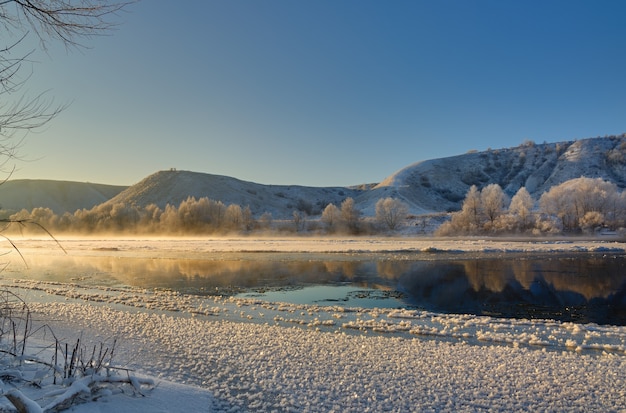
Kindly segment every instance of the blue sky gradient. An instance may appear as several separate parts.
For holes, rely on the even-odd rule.
[[[334,186],[375,182],[416,161],[463,154],[468,151],[516,146],[526,140],[551,142],[626,133],[626,1],[384,1],[350,0],[187,1],[144,0],[131,6],[120,16],[121,26],[109,36],[90,39],[88,50],[69,52],[58,46],[38,55],[27,88],[32,94],[47,90],[60,103],[71,102],[70,107],[41,132],[29,134],[20,152],[27,161],[18,163],[14,178],[53,179],[130,185],[161,169],[175,168],[230,176],[259,183]]]

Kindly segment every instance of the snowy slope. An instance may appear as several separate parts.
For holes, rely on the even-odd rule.
[[[410,207],[412,213],[419,214],[457,210],[471,185],[481,188],[492,183],[498,183],[511,197],[524,185],[536,199],[552,186],[580,176],[598,177],[613,181],[620,187],[626,187],[626,134],[619,137],[598,138],[556,143],[536,144],[529,142],[514,148],[474,152],[452,157],[422,161],[405,167],[376,185],[362,185],[348,188],[334,187],[323,188],[294,186],[263,185],[222,176],[181,171],[160,171],[146,178],[109,201],[145,205],[153,203],[163,208],[167,203],[177,205],[189,196],[204,197],[230,204],[248,205],[256,216],[268,211],[276,218],[290,218],[294,210],[306,211],[308,215],[318,215],[329,202],[339,206],[346,197],[352,197],[365,216],[374,216],[376,203],[380,198],[391,197],[403,199]]]
[[[78,209],[90,209],[94,206],[104,202],[124,190],[126,186],[118,186],[80,182],[57,181],[51,180],[31,180],[24,179],[4,182],[0,187],[0,209],[15,211],[23,209],[31,210],[37,207],[46,207],[52,209],[57,215],[68,211],[73,212]]]
[[[169,204],[177,206],[190,196],[197,198],[206,197],[224,203],[250,207],[256,218],[268,211],[275,219],[291,219],[294,211],[301,211],[310,216],[319,216],[327,204],[332,203],[338,206],[348,197],[354,198],[358,209],[366,216],[375,216],[375,204],[379,199],[387,197],[401,198],[409,205],[411,214],[420,214],[458,210],[469,188],[474,185],[480,188],[492,183],[498,183],[510,197],[523,186],[537,199],[552,186],[580,177],[600,178],[614,182],[620,188],[626,188],[626,134],[615,136],[554,143],[535,144],[529,141],[515,148],[496,149],[418,162],[401,169],[378,184],[366,184],[350,187],[310,187],[291,185],[264,185],[224,176],[176,170],[160,171],[127,188],[93,184],[49,181],[10,181],[0,187],[0,206],[4,209],[31,209],[37,206],[46,206],[58,213],[91,207],[104,202],[133,204],[140,206],[155,204],[162,208]]]
[[[620,188],[626,187],[626,134],[619,137],[597,138],[566,142],[539,144],[526,143],[514,148],[485,151],[415,163],[400,170],[387,178],[361,199],[360,207],[372,209],[377,199],[390,195],[403,199],[411,205],[414,212],[425,211],[441,211],[458,209],[471,185],[476,185],[479,189],[491,183],[498,183],[510,197],[523,186],[537,199],[551,187],[578,177],[602,178],[613,182]]]
[[[318,215],[328,203],[334,203],[338,206],[346,197],[355,197],[361,192],[360,190],[341,187],[315,187],[275,185],[265,185],[239,180],[231,177],[186,171],[168,170],[155,173],[111,199],[108,203],[129,203],[141,206],[153,204],[163,208],[168,204],[177,206],[190,196],[197,198],[206,197],[213,200],[221,201],[226,205],[237,204],[243,207],[249,206],[254,214],[258,216],[266,212],[271,213],[275,218],[290,217],[295,210],[305,211],[310,215]]]

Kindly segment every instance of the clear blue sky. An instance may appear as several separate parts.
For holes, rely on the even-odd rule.
[[[516,146],[526,140],[551,142],[626,133],[626,1],[483,1],[255,0],[185,1],[145,0],[130,6],[120,19],[122,25],[111,35],[90,40],[88,50],[67,53],[63,48],[53,47],[48,55],[40,54],[27,88],[32,94],[48,89],[58,102],[72,104],[42,132],[28,135],[20,154],[33,161],[19,163],[13,178],[52,179],[130,185],[161,169],[175,168],[230,176],[259,183],[328,186],[378,182],[399,169],[417,161],[456,155],[471,151]]]

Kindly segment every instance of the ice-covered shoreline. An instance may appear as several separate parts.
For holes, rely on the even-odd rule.
[[[344,308],[273,303],[250,299],[191,297],[175,293],[133,289],[114,291],[51,283],[12,281],[13,289],[28,298],[38,321],[48,323],[58,336],[71,342],[76,337],[94,342],[118,340],[116,361],[140,374],[189,386],[209,401],[207,408],[193,411],[399,411],[623,411],[626,407],[626,327],[586,325],[539,320],[514,320],[462,315],[446,315],[410,310]],[[142,405],[132,399],[133,412]],[[158,386],[153,392],[154,398],[161,395]],[[81,411],[92,411],[86,404]]]
[[[69,335],[79,333],[92,339],[109,340],[114,336],[122,341],[119,358],[144,374],[208,389],[216,398],[208,411],[334,411],[351,412],[386,411],[624,411],[626,398],[626,356],[622,353],[598,351],[592,354],[582,354],[572,349],[550,350],[540,343],[524,346],[496,343],[470,344],[464,340],[438,340],[427,335],[410,338],[382,334],[333,332],[311,327],[275,325],[270,319],[267,323],[224,320],[218,316],[190,317],[144,311],[123,311],[81,303],[54,303],[34,308],[49,320],[64,320],[51,326]],[[625,334],[621,329],[610,329],[609,334]],[[305,318],[301,309],[293,318]],[[67,330],[67,324],[74,326],[72,331]],[[529,327],[526,336],[534,335]],[[593,337],[594,333],[591,329],[586,334]],[[484,331],[492,329],[485,323]]]
[[[626,252],[626,242],[616,238],[547,238],[525,239],[489,238],[468,238],[464,239],[417,237],[306,237],[270,237],[264,238],[232,237],[180,238],[139,237],[127,238],[58,238],[58,245],[49,238],[16,238],[12,239],[17,246],[27,252],[45,249],[51,252],[64,253],[57,245],[62,246],[65,251],[76,254],[134,254],[166,256],[170,254],[183,255],[191,257],[209,253],[273,252],[279,253],[362,253],[403,252],[446,253],[558,253],[595,252]]]
[[[118,340],[117,363],[162,381],[142,405],[141,400],[116,397],[76,408],[77,412],[148,411],[312,411],[366,412],[371,411],[626,411],[626,327],[586,325],[540,320],[512,320],[473,316],[447,315],[409,310],[342,308],[275,303],[222,297],[193,297],[171,292],[133,288],[119,289],[37,281],[2,279],[1,284],[27,299],[39,322],[49,324],[57,336],[70,341],[79,336],[91,342]],[[113,240],[60,240],[69,255],[95,254],[157,256],[187,254],[194,257],[246,251],[302,253],[376,253],[389,251],[471,253],[533,253],[624,252],[624,243],[600,240],[496,241],[491,240],[371,239],[228,239],[160,240],[119,239]],[[17,240],[25,255],[59,249],[49,240]],[[165,397],[170,401],[158,408],[159,400]]]

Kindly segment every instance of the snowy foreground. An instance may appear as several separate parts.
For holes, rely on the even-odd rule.
[[[151,378],[157,386],[141,395],[132,391],[102,396],[98,401],[73,407],[74,412],[132,412],[321,411],[351,412],[384,411],[573,411],[626,412],[626,327],[586,325],[540,320],[516,320],[464,315],[445,315],[413,310],[373,309],[309,306],[218,297],[183,296],[177,293],[130,288],[92,287],[27,280],[0,279],[0,283],[25,298],[39,323],[48,323],[58,337],[70,342],[79,336],[85,342],[109,342],[117,338],[115,363],[133,371],[133,376]],[[67,253],[160,256],[244,251],[373,253],[384,251],[414,251],[468,253],[531,253],[605,251],[623,254],[626,245],[616,242],[580,241],[495,242],[483,240],[449,241],[376,238],[372,239],[235,239],[213,240],[62,240]],[[54,249],[49,241],[25,240],[18,242],[25,257],[42,249]],[[32,388],[26,395],[35,399],[44,395]]]

